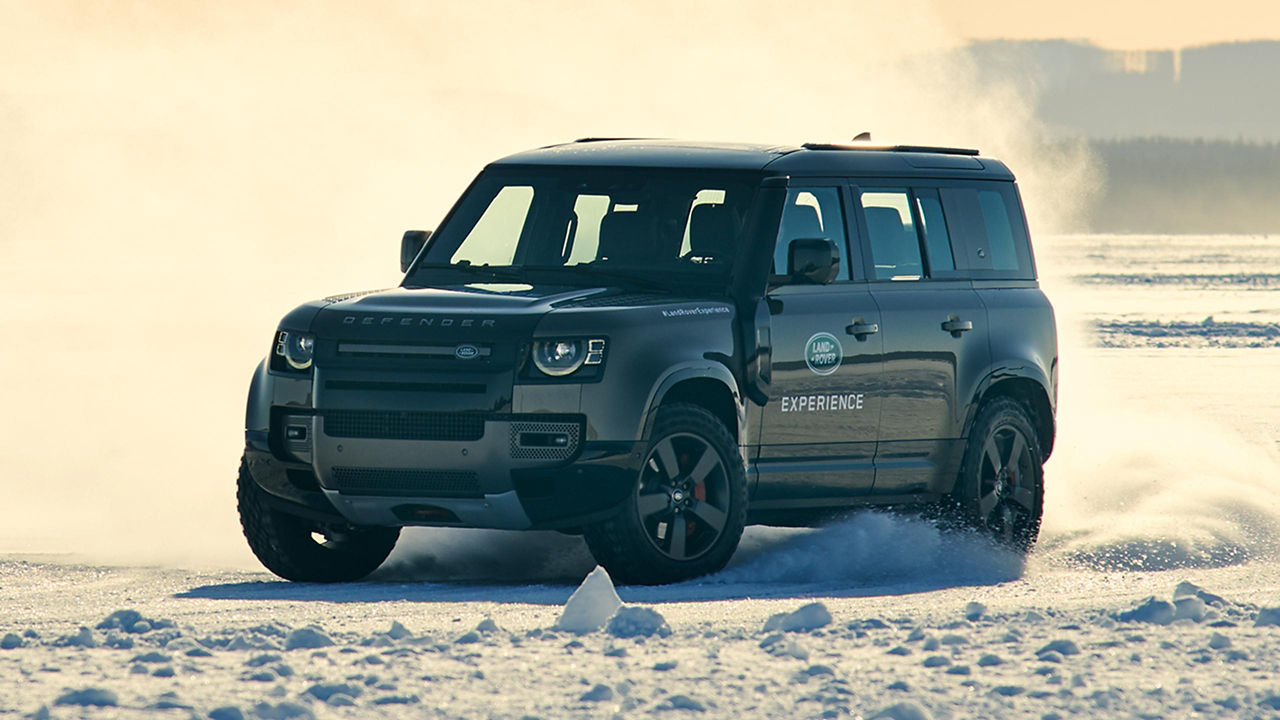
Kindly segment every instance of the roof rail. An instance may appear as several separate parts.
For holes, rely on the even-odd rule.
[[[582,138],[578,138],[573,141],[575,143],[585,143],[606,142],[632,140],[642,140],[650,138],[628,137],[584,137]]]
[[[812,150],[865,151],[879,151],[925,153],[954,155],[979,156],[979,150],[964,148],[905,145],[883,145],[859,142],[853,143],[811,143],[802,144],[803,149]]]

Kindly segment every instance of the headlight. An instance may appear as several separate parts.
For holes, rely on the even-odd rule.
[[[311,334],[283,331],[279,331],[275,353],[283,358],[289,367],[295,370],[308,370],[312,365],[314,354],[315,337]]]
[[[574,373],[584,365],[600,365],[603,361],[605,343],[604,339],[555,339],[534,341],[532,352],[533,362],[537,369],[547,376],[562,377]]]

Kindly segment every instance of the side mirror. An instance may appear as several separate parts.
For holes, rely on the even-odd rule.
[[[794,281],[815,284],[828,284],[838,276],[840,263],[839,254],[835,243],[826,238],[798,238],[791,241],[788,247],[788,274]]]
[[[406,272],[431,235],[433,231],[415,230],[409,230],[404,232],[401,245],[400,260],[401,272]]]

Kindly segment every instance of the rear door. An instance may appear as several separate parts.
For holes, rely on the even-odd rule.
[[[776,245],[773,278],[767,300],[771,314],[772,340],[772,381],[769,401],[763,409],[759,455],[757,459],[758,481],[751,505],[757,509],[835,505],[870,492],[875,478],[874,458],[881,404],[879,386],[882,349],[879,313],[857,264],[852,269],[847,244],[850,214],[848,189],[836,180],[791,180]],[[834,282],[824,285],[802,284],[786,281],[788,246],[793,239],[824,237],[836,244],[841,254],[840,274]]]
[[[857,215],[867,239],[863,249],[870,276],[869,290],[880,312],[884,351],[881,393],[883,397],[876,457],[875,495],[889,496],[946,491],[958,469],[968,393],[990,364],[987,313],[971,282],[957,271],[951,233],[937,188],[905,185],[901,181],[861,182],[854,188]]]

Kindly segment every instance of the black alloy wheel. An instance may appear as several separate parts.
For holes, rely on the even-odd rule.
[[[1043,462],[1036,434],[1025,407],[1011,398],[998,398],[981,409],[973,427],[953,498],[964,523],[988,535],[1002,545],[1021,551],[1029,550],[1038,536],[1043,510]]]
[[[747,500],[745,471],[736,442],[722,422],[701,406],[676,402],[659,409],[633,492],[614,517],[586,528],[584,534],[595,559],[620,583],[657,584],[676,582],[711,573],[723,568],[735,550],[745,525]]]

